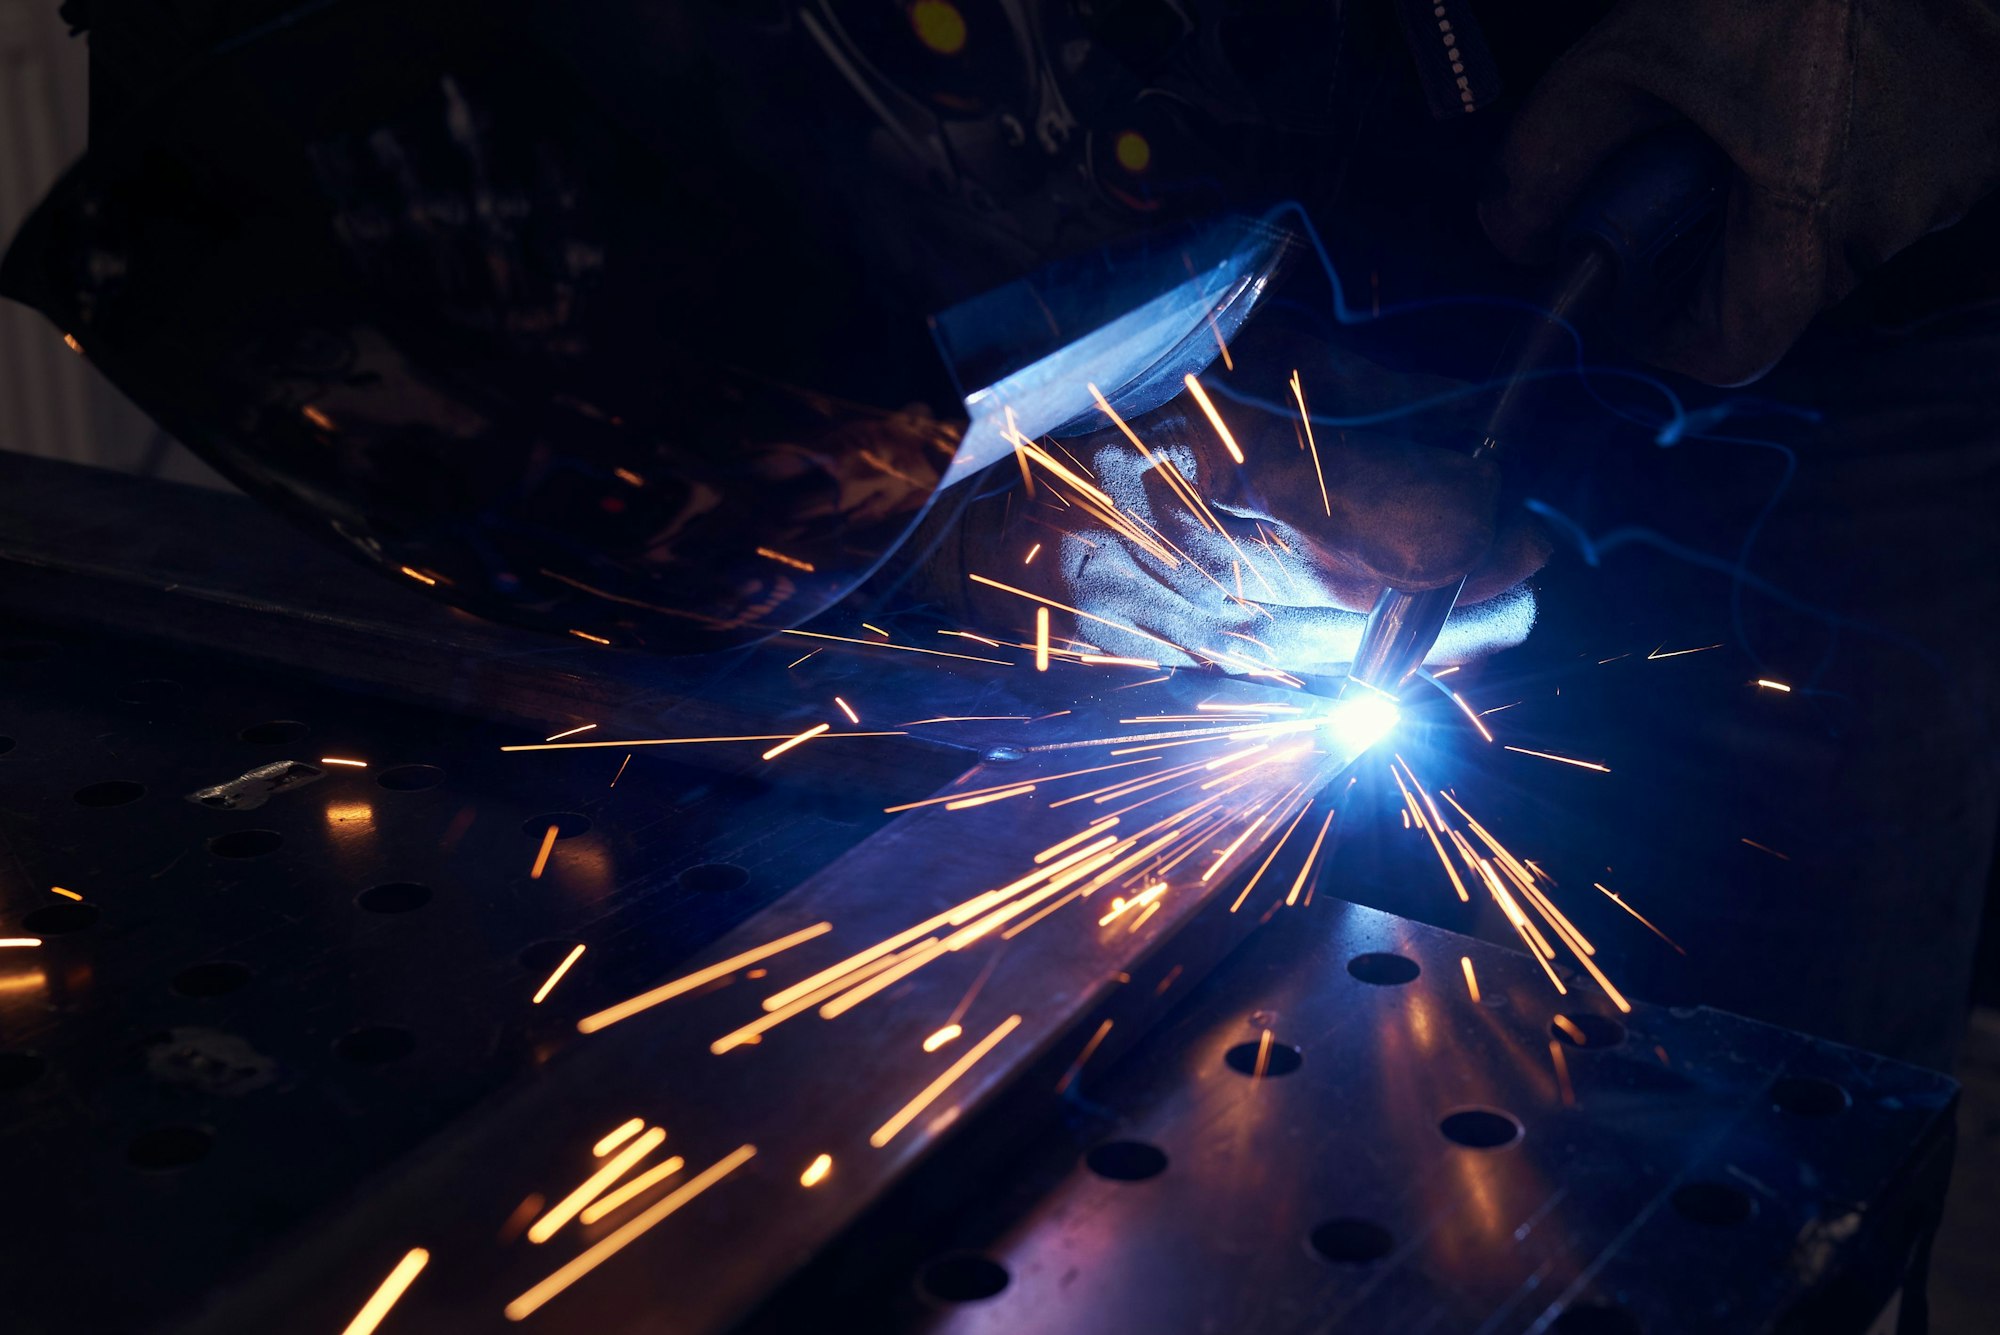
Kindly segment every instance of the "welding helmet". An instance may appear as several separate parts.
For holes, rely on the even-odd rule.
[[[28,222],[0,270],[0,291],[37,307],[134,402],[237,485],[396,579],[484,616],[602,642],[678,653],[722,647],[800,623],[851,590],[909,531],[941,484],[1005,455],[1007,431],[1048,432],[1091,406],[1082,384],[1094,378],[1136,412],[1174,390],[1248,311],[1281,247],[1265,229],[1163,227],[1158,199],[1093,191],[1091,208],[1002,209],[989,229],[957,228],[881,111],[882,83],[897,71],[877,18],[897,17],[901,43],[956,58],[988,16],[980,6],[447,3],[411,7],[356,1],[303,11],[213,45],[110,125],[93,127],[93,148]],[[997,127],[1018,114],[1018,87],[1038,89],[1041,134],[1059,124],[1035,58],[1025,82],[953,64],[945,87],[902,76],[942,119]],[[1053,247],[1081,258],[1024,280]],[[1147,213],[1139,244],[1104,247]]]

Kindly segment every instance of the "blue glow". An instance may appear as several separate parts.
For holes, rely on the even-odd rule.
[[[1388,736],[1400,720],[1400,710],[1391,699],[1370,693],[1341,699],[1332,705],[1322,724],[1331,735],[1339,754],[1356,758]]]

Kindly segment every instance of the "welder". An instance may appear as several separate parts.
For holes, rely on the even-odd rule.
[[[683,653],[732,646],[819,614],[903,549],[878,578],[981,618],[961,576],[991,547],[1003,473],[923,516],[965,438],[966,396],[923,319],[1061,257],[1103,252],[1292,199],[1395,300],[1541,290],[1564,217],[1603,163],[1646,132],[1689,121],[1729,162],[1722,232],[1674,311],[1613,334],[1664,371],[1815,407],[1822,421],[1776,426],[1809,463],[1763,535],[1761,577],[1841,606],[1773,634],[1839,640],[1815,697],[1868,696],[1837,734],[1732,735],[1722,744],[1812,821],[1783,883],[1683,906],[1743,957],[1791,960],[1783,986],[1749,968],[1721,968],[1703,993],[1731,1007],[1919,1061],[1949,1057],[1999,801],[1990,732],[2000,394],[1976,244],[1923,246],[1787,354],[1868,272],[1975,207],[2000,179],[2000,22],[1982,0],[1656,0],[1472,14],[1453,0],[1352,5],[890,0],[877,3],[349,4],[172,9],[145,3],[71,5],[93,42],[92,151],[25,228],[0,275],[166,428],[238,483],[397,580],[483,615],[619,646]],[[1308,456],[1279,419],[1240,413],[1248,447],[1285,463],[1246,482],[1192,403],[1175,396],[1132,422],[1181,463],[1240,540],[1262,541],[1290,587],[1259,593],[1256,634],[1299,670],[1337,671],[1381,590],[1464,585],[1441,651],[1462,659],[1519,642],[1534,619],[1526,581],[1555,540],[1439,420],[1328,434]],[[1344,339],[1281,307],[1248,328],[1291,353],[1303,385],[1409,399],[1483,375],[1493,349],[1402,335]],[[1050,562],[1073,605],[1188,642],[1232,614],[1197,573],[1135,561],[1083,529]],[[1071,441],[1135,505],[1151,490],[1114,430]]]

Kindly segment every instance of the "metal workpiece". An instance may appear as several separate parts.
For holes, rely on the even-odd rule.
[[[1158,914],[1122,913],[1110,887],[1085,900],[1029,893],[996,902],[1025,908],[979,935],[980,912],[946,920],[953,907],[1036,871],[1033,854],[1063,834],[1006,802],[953,811],[935,805],[904,815],[700,955],[685,993],[624,1018],[612,1007],[581,1016],[583,1027],[603,1023],[500,1108],[474,1116],[316,1232],[292,1257],[215,1300],[189,1330],[266,1330],[288,1310],[352,1307],[408,1245],[429,1245],[434,1257],[424,1283],[404,1297],[399,1319],[463,1330],[507,1329],[510,1317],[543,1329],[712,1331],[743,1317],[944,1138],[1029,1071],[1113,1058],[1127,1040],[1282,899],[1300,851],[1265,883],[1277,889],[1232,915],[1225,905],[1255,866],[1157,898]],[[668,1129],[664,1153],[685,1157],[685,1168],[598,1225],[563,1230],[545,1245],[497,1237],[532,1193],[552,1204],[594,1168],[590,1145],[633,1116]],[[807,986],[808,1006],[765,1006],[847,958],[894,940],[904,954],[847,993]],[[1074,750],[1052,750],[1006,764],[1006,780],[1039,783],[1078,766]],[[1297,786],[1300,773],[1274,767],[1268,796]],[[870,981],[892,984],[829,1020],[825,1009],[873,991]],[[1210,944],[1182,944],[1197,917]],[[1035,934],[1017,945],[1008,929],[1022,924]],[[928,962],[918,960],[926,940],[941,943]],[[679,1189],[690,1195],[652,1220]]]
[[[950,661],[859,642],[772,643],[728,662],[729,703],[682,703],[696,665],[641,665],[608,650],[562,650],[455,618],[368,582],[309,593],[338,562],[259,522],[244,501],[48,467],[87,517],[83,532],[36,533],[25,504],[2,526],[9,600],[48,595],[67,627],[10,620],[4,633],[6,917],[46,944],[8,977],[4,1115],[22,1188],[60,1213],[6,1259],[24,1329],[182,1324],[195,1330],[275,1329],[302,1312],[351,1313],[411,1247],[431,1258],[397,1317],[450,1329],[507,1328],[506,1308],[639,1215],[698,1182],[676,1213],[529,1316],[550,1328],[717,1330],[742,1315],[1004,1089],[1033,1087],[1046,1108],[1068,1068],[1109,1061],[1297,885],[1307,843],[1197,879],[1116,915],[1117,884],[1036,924],[1024,913],[830,1021],[806,1010],[750,1043],[716,1054],[716,1040],[767,1014],[761,1000],[850,954],[1036,870],[1033,855],[1117,807],[1053,803],[1131,774],[1105,719],[1184,712],[1222,683],[1196,676],[1036,703],[1054,679],[983,651]],[[598,1166],[592,1145],[634,1116],[667,1131],[648,1168],[684,1162],[626,1210],[534,1242],[521,1234]],[[842,692],[891,736],[825,737],[763,762],[771,743],[653,748],[592,743],[711,730],[795,733]],[[579,1019],[748,953],[657,1007],[584,1035]],[[1339,771],[1323,754],[1255,776],[1273,794]],[[885,807],[1032,785],[1036,792],[958,810]],[[91,1286],[77,1268],[114,1255],[126,1283]],[[1232,914],[1233,896],[1259,871],[1266,888]],[[1230,683],[1238,707],[1281,694]]]
[[[1120,1064],[1085,1074],[1073,1134],[964,1193],[988,1198],[981,1225],[929,1238],[911,1283],[865,1326],[940,1335],[1144,1331],[1649,1332],[1864,1331],[1897,1291],[1943,1201],[1957,1088],[1947,1077],[1713,1010],[1639,1006],[1625,1017],[1591,998],[1555,996],[1527,957],[1339,901],[1325,900],[1310,914],[1258,935]],[[1470,960],[1481,1000],[1470,997],[1463,960]]]
[[[485,1101],[561,1059],[578,1013],[640,991],[889,820],[886,793],[937,785],[966,766],[958,750],[908,745],[899,754],[894,782],[866,756],[799,756],[780,784],[684,756],[640,752],[611,787],[625,752],[583,751],[509,761],[496,747],[523,734],[197,653],[7,620],[0,643],[0,934],[41,937],[41,947],[0,957],[0,1119],[12,1189],[47,1206],[33,1227],[12,1227],[1,1263],[9,1331],[160,1329],[233,1273],[263,1271],[297,1229]],[[570,951],[588,948],[538,1005],[534,999]],[[277,767],[318,777],[284,785],[256,777]],[[559,829],[541,876],[530,875],[549,826]],[[117,1284],[92,1280],[99,1266],[115,1266]]]
[[[1025,652],[901,625],[664,665],[479,624],[351,572],[236,499],[16,460],[6,464],[80,520],[41,526],[25,490],[0,494],[0,917],[44,945],[0,959],[0,1117],[13,1185],[39,1212],[0,1252],[12,1330],[169,1329],[212,1335],[343,1324],[421,1252],[385,1329],[783,1332],[805,1328],[1017,1330],[1492,1330],[1859,1329],[1897,1283],[1941,1196],[1953,1086],[1945,1079],[1714,1012],[1611,1011],[1581,975],[1558,997],[1536,960],[1336,901],[1318,873],[1363,797],[1339,776],[1369,736],[1331,722],[1342,704],[1203,674],[1037,674]],[[1190,786],[1229,776],[1242,811],[1290,820],[1286,838],[1232,844],[1198,822],[1164,830],[1176,866],[1093,862],[1185,801],[1138,806],[1175,767]],[[710,732],[750,742],[645,745]]]

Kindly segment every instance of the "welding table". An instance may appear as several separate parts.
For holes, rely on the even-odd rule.
[[[1176,904],[1143,934],[1038,938],[908,980],[861,1022],[782,1030],[722,1058],[702,1049],[744,1013],[736,975],[600,1035],[578,1036],[576,1017],[817,919],[885,930],[990,883],[995,868],[1048,842],[1013,806],[884,813],[976,771],[978,786],[1052,770],[1011,719],[1073,708],[1033,738],[1077,737],[1122,711],[1186,707],[1186,679],[1072,701],[1029,672],[800,639],[711,662],[661,663],[491,628],[364,575],[241,499],[0,454],[0,928],[46,942],[0,955],[0,1157],[13,1193],[0,1284],[9,1331],[338,1331],[410,1246],[433,1258],[382,1329],[505,1330],[504,1305],[614,1224],[535,1247],[520,1236],[523,1198],[558,1195],[590,1169],[589,1141],[632,1113],[661,1122],[692,1172],[752,1143],[757,1156],[526,1318],[522,1330],[1225,1331],[1864,1331],[1901,1291],[1910,1320],[1948,1172],[1955,1087],[1945,1077],[1715,1011],[1556,998],[1527,956],[1331,897],[1279,917],[1222,911],[1233,889]],[[635,750],[608,749],[501,755],[497,747],[596,722],[598,737],[782,734],[808,726],[834,694],[980,721],[796,750],[781,767],[759,765],[756,747]],[[862,1136],[946,1060],[1013,1012],[1021,1024],[916,1124],[879,1150]],[[978,981],[960,1046],[916,1064],[917,1044],[964,995]],[[528,997],[577,943],[589,951],[540,1006]],[[229,783],[277,761],[297,763],[291,784]],[[816,1149],[833,1153],[833,1172],[810,1190],[797,1179]],[[559,832],[543,876],[528,875],[549,826]],[[1459,957],[1475,963],[1483,999],[1466,994]]]

